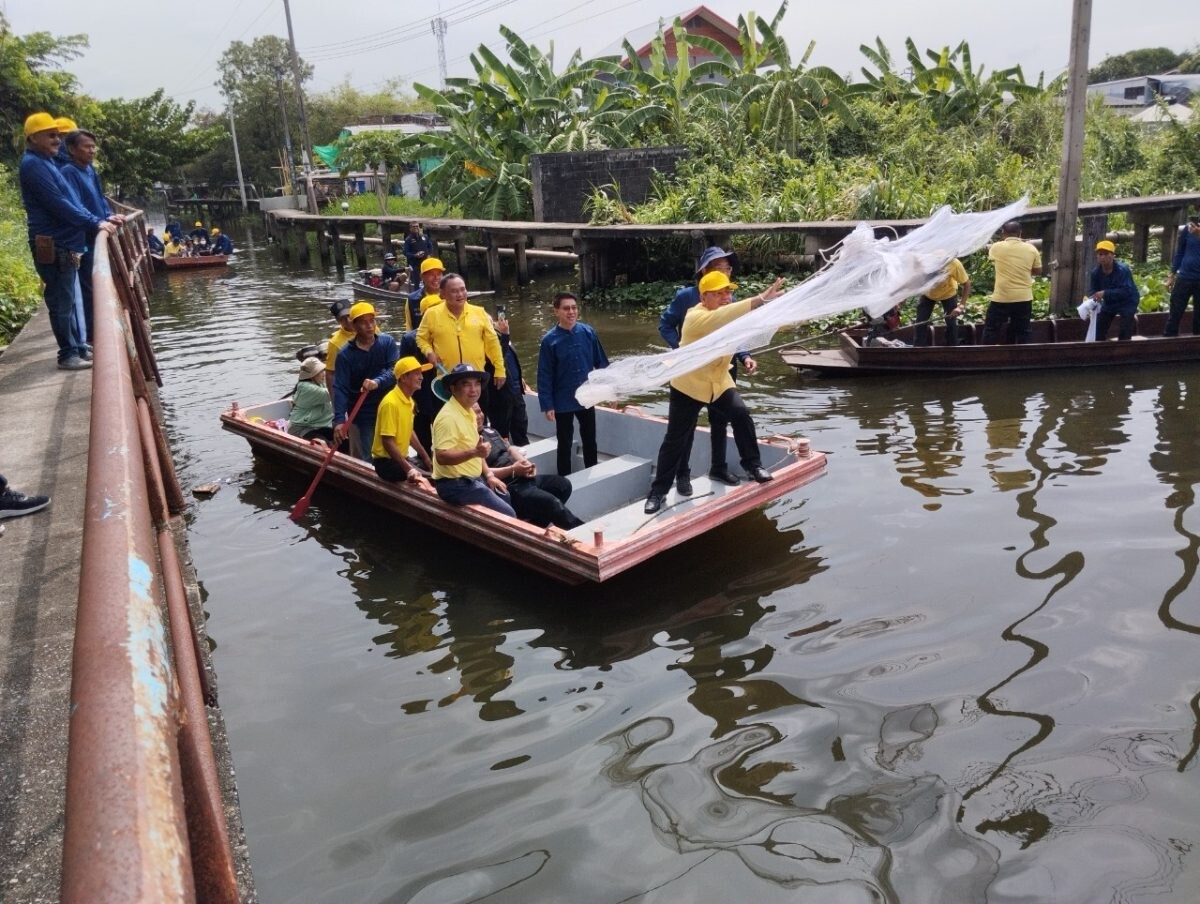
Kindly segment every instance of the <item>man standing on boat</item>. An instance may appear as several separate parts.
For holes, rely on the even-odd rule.
[[[469,364],[474,370],[482,372],[489,360],[495,369],[494,387],[499,390],[505,383],[506,371],[500,342],[487,312],[481,307],[468,303],[468,293],[463,277],[448,272],[442,277],[440,291],[444,303],[428,308],[417,331],[418,347],[429,363],[449,370],[462,363]],[[486,411],[488,390],[485,385],[483,406]]]
[[[403,242],[403,251],[409,268],[414,277],[418,274],[421,264],[428,258],[434,255],[432,240],[428,235],[423,234],[421,223],[414,222],[410,224],[409,231]]]
[[[540,343],[537,382],[539,405],[546,418],[555,424],[557,439],[557,473],[564,477],[572,472],[573,456],[574,422],[578,420],[584,465],[589,468],[598,462],[595,408],[583,408],[575,398],[575,392],[586,381],[591,371],[609,366],[607,356],[593,328],[578,320],[578,301],[572,293],[560,292],[554,297],[553,308],[558,323],[544,335]]]
[[[443,379],[452,396],[437,415],[433,425],[434,464],[433,475],[437,494],[448,504],[461,506],[478,504],[511,517],[516,517],[514,510],[508,501],[506,484],[485,464],[492,447],[480,437],[473,408],[478,404],[487,374],[467,364],[457,364]]]
[[[698,286],[688,286],[678,290],[674,298],[661,315],[658,330],[665,342],[673,349],[679,347],[682,327],[687,312],[701,301]],[[710,408],[709,419],[711,450],[710,477],[728,485],[736,485],[740,482],[729,470],[726,464],[727,433],[728,423],[720,412]],[[703,252],[697,263],[697,281],[710,272],[720,272],[731,278],[737,263],[737,254],[712,245]],[[682,495],[691,496],[690,457],[694,433],[690,433],[676,479],[677,490]],[[739,363],[750,376],[757,371],[757,364],[748,351],[738,351],[730,361],[730,376],[735,382]]]
[[[428,258],[420,264],[420,284],[409,294],[405,310],[405,332],[409,332],[418,328],[425,312],[428,308],[441,303],[440,284],[444,271],[444,265],[439,258]]]
[[[85,325],[76,317],[76,297],[80,259],[87,250],[87,237],[99,230],[115,234],[117,223],[93,214],[80,205],[54,160],[62,141],[54,118],[45,112],[32,114],[25,121],[26,149],[19,166],[19,180],[22,198],[27,215],[28,237],[36,269],[44,285],[43,296],[49,312],[50,324],[58,346],[58,368],[76,370],[91,368],[91,353],[84,336]]]
[[[996,344],[1002,327],[1008,325],[1017,344],[1029,343],[1032,335],[1032,278],[1041,272],[1041,259],[1038,250],[1021,238],[1022,230],[1018,221],[1010,220],[1001,227],[1002,240],[991,245],[987,257],[995,265],[995,278],[994,289],[984,322],[981,344]]]
[[[1098,265],[1091,272],[1088,292],[1092,299],[1102,303],[1097,318],[1096,341],[1104,341],[1114,318],[1120,315],[1119,340],[1132,340],[1134,325],[1134,317],[1137,312],[1140,296],[1130,268],[1125,264],[1115,260],[1115,244],[1108,240],[1101,240],[1095,247]]]
[[[348,412],[353,407],[360,392],[367,391],[367,396],[357,414],[354,426],[362,445],[361,457],[369,461],[378,407],[383,397],[395,384],[394,367],[399,358],[397,344],[390,334],[376,332],[375,309],[369,302],[358,302],[348,311],[355,337],[337,352],[334,379],[334,439],[339,442],[348,437],[350,425],[346,423]]]
[[[1193,308],[1192,335],[1200,334],[1200,216],[1193,215],[1188,217],[1188,223],[1182,228],[1178,237],[1167,283],[1170,294],[1170,313],[1164,332],[1164,336],[1177,336],[1182,318],[1190,300]]]
[[[946,277],[917,300],[916,323],[914,331],[914,347],[932,346],[933,331],[929,324],[935,305],[941,305],[945,322],[945,345],[951,347],[959,345],[958,318],[964,311],[970,292],[970,280],[960,260],[956,257],[945,267]]]
[[[742,465],[750,478],[759,483],[771,481],[773,476],[762,466],[753,421],[730,376],[726,358],[718,358],[706,365],[671,381],[667,431],[659,450],[655,473],[644,507],[645,514],[655,514],[660,510],[681,466],[701,408],[715,409],[731,424]],[[706,274],[699,282],[700,303],[688,311],[683,324],[680,346],[686,346],[781,295],[782,277],[761,294],[737,303],[731,303],[735,286],[722,271]]]

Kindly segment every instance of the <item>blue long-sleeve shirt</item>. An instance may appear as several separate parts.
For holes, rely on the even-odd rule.
[[[682,324],[688,310],[700,302],[700,294],[697,286],[681,287],[660,317],[658,332],[671,348],[678,348],[680,343]],[[742,363],[750,356],[748,351],[740,350],[733,357],[733,361]]]
[[[19,180],[22,197],[27,216],[28,234],[31,243],[36,235],[49,235],[59,247],[81,253],[87,250],[87,237],[97,231],[104,218],[96,216],[83,207],[73,189],[65,179],[52,157],[40,155],[27,149],[19,164]]]
[[[356,417],[365,420],[373,420],[382,397],[396,384],[393,368],[399,358],[399,348],[393,337],[386,333],[379,333],[370,349],[364,351],[358,347],[355,341],[350,341],[338,352],[334,377],[334,425],[343,423],[356,400],[364,380],[373,379],[379,383],[378,387],[369,393]]]
[[[162,255],[165,249],[163,243],[153,231],[147,231],[147,240],[150,252],[155,254]]]
[[[90,164],[83,166],[72,160],[68,165],[61,167],[60,171],[65,179],[75,191],[83,207],[97,217],[105,219],[113,214],[104,194],[100,178],[94,167]]]
[[[592,370],[607,367],[609,362],[594,330],[584,323],[577,322],[570,331],[557,325],[546,333],[540,342],[537,381],[539,406],[542,411],[571,412],[583,409],[575,398],[575,392],[587,379]]]
[[[1188,227],[1184,226],[1177,241],[1175,251],[1170,268],[1172,273],[1177,273],[1179,277],[1188,280],[1200,280],[1200,238],[1192,234]]]
[[[518,399],[522,399],[524,395],[523,378],[521,365],[515,350],[512,346],[510,335],[501,333],[499,337],[506,374],[506,381],[501,391],[507,391]]]
[[[1105,274],[1099,266],[1092,269],[1089,285],[1089,296],[1103,290],[1102,309],[1117,313],[1123,312],[1134,313],[1140,300],[1140,294],[1132,275],[1131,269],[1125,264],[1115,260],[1110,274]]]
[[[220,233],[212,240],[211,249],[213,254],[222,255],[229,255],[233,253],[233,246],[232,242],[227,235]]]
[[[409,233],[405,238],[403,244],[403,252],[410,267],[418,267],[422,261],[421,255],[423,251],[426,257],[433,253],[432,239],[426,234],[415,236]]]

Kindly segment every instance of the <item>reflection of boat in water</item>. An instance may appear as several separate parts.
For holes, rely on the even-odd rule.
[[[1085,342],[1087,322],[1075,319],[1033,321],[1033,341],[1027,344],[975,344],[983,328],[979,325],[961,324],[959,333],[964,343],[957,346],[938,345],[943,339],[943,327],[935,327],[934,346],[922,347],[865,346],[866,329],[853,329],[840,334],[839,349],[815,350],[794,349],[782,352],[784,361],[795,368],[830,375],[876,375],[880,374],[1009,371],[1170,363],[1200,360],[1200,337],[1191,336],[1190,311],[1185,317],[1179,337],[1162,337],[1167,313],[1157,312],[1137,314],[1134,340],[1126,341]],[[912,325],[888,334],[893,338],[909,343],[913,341]]]
[[[151,254],[156,269],[163,270],[175,270],[225,267],[229,263],[230,256],[220,255],[176,256],[166,257]]]
[[[630,409],[623,410],[597,408],[598,465],[572,472],[570,509],[586,523],[570,532],[548,530],[477,507],[452,507],[431,493],[381,481],[370,464],[342,454],[333,455],[326,481],[369,501],[564,582],[604,581],[673,547],[782,496],[824,474],[825,454],[807,451],[807,444],[776,437],[759,441],[762,462],[775,478],[764,485],[747,481],[734,488],[696,476],[692,498],[669,495],[666,506],[655,516],[645,516],[642,505],[650,484],[652,467],[667,422]],[[324,459],[324,448],[289,435],[269,422],[288,416],[289,402],[282,400],[246,409],[234,409],[220,415],[224,427],[247,438],[256,454],[277,459],[303,473],[313,473]],[[553,435],[534,439],[524,452],[546,474],[554,468],[557,442]],[[695,442],[691,464],[693,475],[708,473],[709,443]],[[536,397],[527,396],[527,404],[536,409]],[[544,423],[539,416],[530,418],[530,423]]]

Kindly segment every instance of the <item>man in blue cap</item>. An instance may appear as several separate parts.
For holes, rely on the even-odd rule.
[[[661,336],[672,349],[679,347],[683,322],[688,311],[700,302],[699,280],[709,273],[719,272],[730,278],[737,263],[736,253],[711,245],[700,256],[697,266],[697,285],[680,288],[671,302],[661,315],[658,329]],[[711,454],[710,478],[731,486],[740,484],[739,478],[730,471],[726,463],[728,421],[720,411],[709,407]],[[676,478],[676,489],[682,496],[689,496],[693,493],[690,478],[690,456],[694,434],[689,433]],[[757,364],[747,351],[738,351],[730,361],[730,375],[736,380],[737,364],[741,364],[749,376],[756,372]]]

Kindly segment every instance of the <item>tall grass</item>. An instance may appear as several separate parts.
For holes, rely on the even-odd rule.
[[[29,319],[39,300],[41,283],[34,267],[28,243],[26,223],[23,206],[14,176],[8,169],[0,164],[0,344],[8,344]]]

